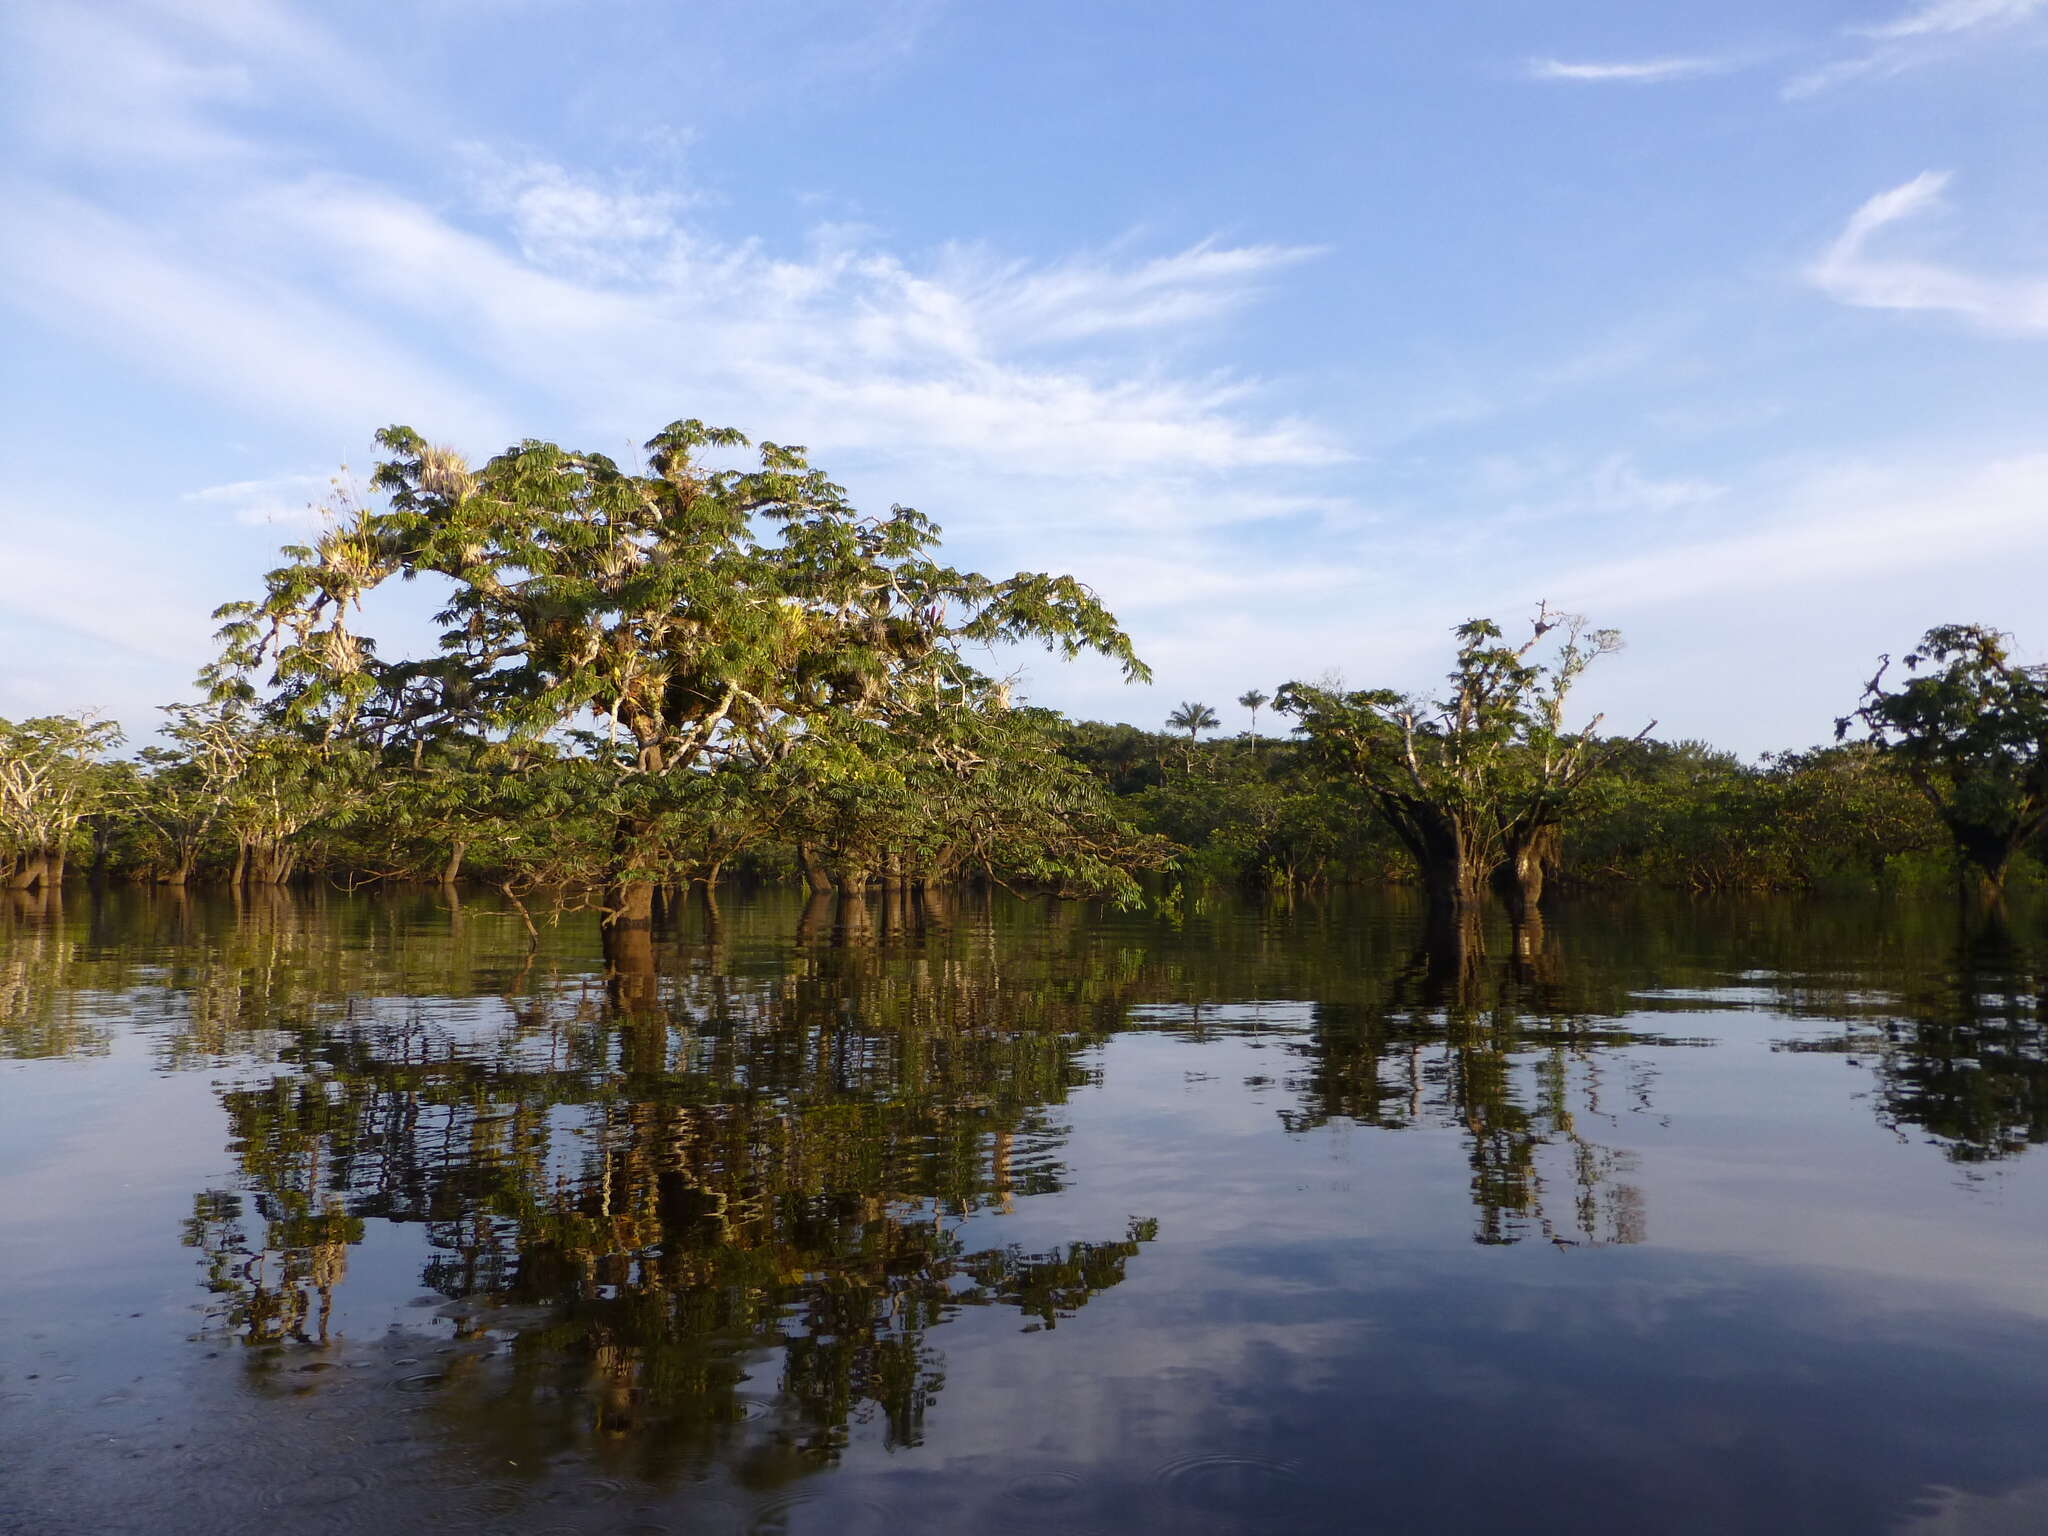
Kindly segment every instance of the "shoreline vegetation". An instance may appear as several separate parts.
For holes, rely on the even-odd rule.
[[[678,891],[740,877],[801,884],[811,920],[858,933],[882,910],[942,914],[962,884],[1135,904],[1209,881],[1295,889],[1395,881],[1422,890],[1435,945],[1467,948],[1489,908],[1531,921],[1547,890],[1625,885],[1726,893],[1951,883],[1994,910],[2011,888],[2048,885],[2048,667],[2021,665],[2007,636],[1974,624],[1937,625],[1847,704],[1831,744],[1746,762],[1706,744],[1573,722],[1571,691],[1586,669],[1622,648],[1621,636],[1540,604],[1524,638],[1485,618],[1459,625],[1446,682],[1431,696],[1289,680],[1239,695],[1253,729],[1219,740],[1213,707],[1187,700],[1158,731],[1027,708],[966,658],[987,644],[1040,643],[1062,658],[1093,652],[1148,680],[1132,639],[1079,579],[1033,571],[996,579],[942,564],[937,526],[907,507],[864,517],[801,449],[762,442],[745,470],[705,462],[753,446],[738,433],[684,420],[650,439],[641,468],[528,439],[477,467],[403,426],[385,429],[368,497],[339,490],[313,543],[288,547],[260,597],[219,608],[221,656],[202,673],[203,700],[166,706],[158,741],[124,757],[119,727],[82,713],[0,723],[0,886],[50,893],[74,878],[171,886],[482,882],[523,914],[595,908],[615,967],[642,971],[655,910]],[[437,644],[417,655],[388,654],[357,628],[365,599],[393,577],[440,591]]]

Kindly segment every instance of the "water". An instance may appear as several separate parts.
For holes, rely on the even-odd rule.
[[[587,917],[527,936],[494,902],[423,895],[256,899],[72,891],[63,907],[0,906],[0,1530],[46,1536],[111,1532],[1624,1531],[2035,1532],[2048,1526],[2048,1000],[2039,914],[1987,932],[1938,904],[1578,902],[1450,973],[1417,955],[1415,913],[1394,896],[1270,907],[1216,897],[1172,920],[1001,898],[918,932],[885,921],[843,943],[779,892],[688,911],[657,947],[658,978],[608,988]]]

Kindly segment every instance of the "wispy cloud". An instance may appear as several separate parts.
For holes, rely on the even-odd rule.
[[[1923,5],[1888,22],[1849,29],[1858,34],[1884,40],[1946,35],[2020,23],[2040,11],[2048,0],[1931,0]]]
[[[1737,66],[1734,60],[1702,56],[1683,56],[1619,61],[1568,61],[1547,57],[1531,59],[1525,68],[1528,77],[1536,80],[1601,83],[1654,83],[1724,73]]]
[[[248,526],[287,524],[316,525],[324,515],[317,499],[335,483],[330,474],[293,473],[206,487],[182,494],[180,501],[228,511],[238,523]]]
[[[1949,173],[1929,171],[1866,201],[1849,219],[1840,233],[1808,270],[1808,280],[1837,301],[1859,307],[1907,311],[1933,311],[1958,315],[1987,330],[2012,334],[2048,333],[2048,278],[1984,276],[1930,261],[1874,253],[1871,246],[1881,232],[1941,208]]]
[[[1300,245],[1215,238],[1163,246],[1140,236],[1025,260],[970,241],[909,248],[869,228],[825,224],[778,244],[721,230],[675,165],[602,174],[451,135],[438,187],[341,174],[252,126],[247,96],[269,82],[222,22],[242,0],[209,0],[200,21],[131,9],[112,17],[100,73],[37,42],[25,61],[92,77],[96,100],[129,102],[122,139],[175,134],[180,163],[143,201],[112,202],[100,177],[71,174],[80,158],[111,170],[119,145],[86,132],[59,102],[36,106],[39,148],[0,189],[14,217],[0,222],[0,294],[147,375],[306,442],[353,446],[393,419],[486,454],[527,430],[621,453],[670,416],[691,414],[806,445],[861,497],[902,496],[970,538],[973,560],[1088,570],[1114,605],[1187,588],[1204,569],[1243,590],[1251,580],[1226,551],[1251,527],[1288,519],[1302,526],[1351,512],[1316,476],[1351,456],[1318,422],[1271,408],[1264,381],[1201,361],[1202,340],[1318,253]],[[241,468],[163,508],[183,520],[261,526],[304,519],[323,477],[297,472],[250,481]],[[321,75],[343,97],[363,61],[344,61]],[[293,13],[258,3],[252,14],[276,24]],[[130,78],[176,84],[125,95]],[[309,76],[306,111],[324,107]]]
[[[1846,28],[1846,34],[1865,41],[1865,46],[1789,79],[1781,92],[1788,100],[1811,96],[1856,79],[1883,79],[1944,56],[1978,35],[2008,30],[2022,25],[2048,9],[2048,0],[1928,0],[1923,4],[1887,21]]]

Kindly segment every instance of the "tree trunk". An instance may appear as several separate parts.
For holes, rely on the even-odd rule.
[[[834,883],[829,873],[809,843],[799,843],[797,850],[807,887],[813,892],[830,892],[834,890]]]
[[[1547,868],[1556,862],[1559,839],[1558,829],[1554,825],[1544,824],[1515,833],[1508,839],[1506,859],[1495,873],[1495,882],[1507,904],[1512,918],[1520,922],[1537,911],[1544,892]]]
[[[246,839],[238,839],[235,859],[230,875],[230,885],[238,889],[246,883],[249,861],[249,845]]]
[[[646,880],[623,880],[607,886],[603,894],[604,914],[603,923],[607,934],[652,928],[655,891],[654,883]]]
[[[1962,862],[1961,872],[1966,890],[1979,901],[1994,903],[2002,901],[2006,878],[2015,850],[2013,838],[2001,830],[1951,822],[1950,829]]]
[[[1442,923],[1447,917],[1473,915],[1483,910],[1488,872],[1476,856],[1468,830],[1452,817],[1435,818],[1418,828],[1420,835],[1419,862],[1433,922]]]
[[[658,995],[652,924],[654,889],[653,882],[628,880],[608,886],[602,896],[605,909],[601,924],[603,950],[609,974],[609,987],[614,1003],[628,1012],[653,1008]]]
[[[439,880],[442,885],[453,885],[458,879],[466,850],[466,842],[458,838],[452,842],[449,856],[440,873]]]

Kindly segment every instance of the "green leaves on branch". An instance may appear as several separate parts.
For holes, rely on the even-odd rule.
[[[1952,624],[1932,628],[1904,659],[1908,671],[1917,674],[1897,687],[1887,687],[1888,655],[1865,688],[1858,708],[1835,722],[1838,740],[1860,723],[1873,746],[1902,768],[1944,823],[1961,857],[1993,891],[2003,886],[2012,858],[2048,825],[2048,666],[2026,666],[2013,661],[2008,637],[1983,625]]]
[[[637,471],[599,455],[526,439],[476,468],[404,426],[378,434],[387,455],[370,481],[382,504],[343,500],[323,533],[268,576],[261,599],[220,609],[222,657],[206,678],[218,700],[265,698],[268,717],[330,743],[348,741],[422,765],[426,746],[553,743],[617,783],[588,799],[614,817],[617,873],[660,869],[681,838],[714,868],[742,840],[828,825],[843,865],[886,856],[990,860],[986,824],[933,813],[972,783],[984,809],[1005,805],[1012,835],[1044,838],[1043,812],[1058,801],[1056,773],[1033,804],[993,787],[1002,753],[1022,753],[1009,769],[1053,756],[1006,721],[1006,699],[967,663],[962,647],[1035,641],[1068,658],[1089,650],[1116,660],[1130,679],[1149,675],[1111,613],[1074,577],[1027,571],[999,581],[940,563],[937,526],[908,507],[865,517],[799,447],[760,443],[752,469],[714,467],[702,455],[749,446],[742,434],[684,419],[655,434]],[[364,601],[387,581],[428,576],[448,585],[432,654],[389,657],[354,626]],[[1093,885],[1107,878],[1089,862],[1113,845],[1066,837]],[[1078,789],[1067,784],[1065,815],[1082,815]],[[938,827],[966,839],[937,851]],[[1050,838],[1029,858],[1052,859]]]

